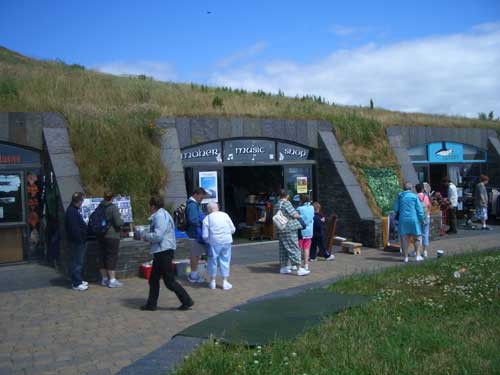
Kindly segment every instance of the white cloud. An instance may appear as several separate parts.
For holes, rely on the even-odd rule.
[[[257,55],[267,48],[267,44],[263,42],[257,42],[252,46],[246,49],[239,51],[220,60],[215,64],[219,68],[226,68],[240,61],[244,60],[248,60],[248,59]]]
[[[140,75],[142,74],[160,81],[174,81],[177,77],[176,69],[173,64],[165,62],[153,61],[117,61],[96,65],[93,68],[99,71],[116,75]]]
[[[358,48],[338,50],[318,61],[302,64],[291,61],[272,61],[259,64],[248,64],[237,68],[221,70],[212,74],[211,84],[257,91],[277,92],[281,89],[289,96],[310,94],[322,96],[336,103],[350,105],[367,105],[372,97],[376,106],[395,110],[476,116],[478,112],[488,112],[493,109],[496,115],[500,115],[500,23],[477,26],[464,33],[424,38],[386,45],[368,44]]]

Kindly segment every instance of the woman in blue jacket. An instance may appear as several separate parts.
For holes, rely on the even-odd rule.
[[[300,248],[302,252],[303,266],[306,270],[309,270],[308,262],[311,245],[313,234],[314,213],[314,209],[310,202],[309,196],[303,193],[300,198],[300,205],[297,209],[300,215],[307,228],[300,230],[299,248]]]
[[[408,263],[408,249],[411,238],[413,237],[415,249],[417,253],[416,261],[421,261],[425,259],[420,256],[422,239],[422,223],[424,222],[425,218],[423,207],[417,195],[412,192],[413,186],[411,182],[405,182],[405,191],[404,191],[398,195],[398,198],[394,204],[393,209],[397,217],[399,216],[398,223],[398,230],[400,237],[401,245],[404,255],[404,262]]]

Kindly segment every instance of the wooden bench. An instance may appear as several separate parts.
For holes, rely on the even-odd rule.
[[[351,253],[356,254],[354,255],[359,255],[361,254],[361,250],[362,244],[360,243],[353,242],[347,241],[345,241],[341,243],[342,252]]]

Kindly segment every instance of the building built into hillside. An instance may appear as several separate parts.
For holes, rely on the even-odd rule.
[[[253,238],[273,238],[272,206],[280,189],[287,189],[294,204],[300,194],[306,194],[320,202],[325,213],[337,215],[337,234],[371,247],[382,247],[382,220],[373,213],[361,188],[345,158],[332,130],[332,124],[327,121],[213,117],[158,118],[156,125],[162,129],[161,157],[169,176],[165,189],[165,200],[172,209],[185,202],[194,187],[203,186],[209,193],[208,201],[217,201],[239,227],[240,234]],[[69,140],[67,128],[62,115],[47,113],[0,113],[0,263],[56,258],[64,270],[69,256],[64,241],[64,211],[70,202],[72,193],[84,189]],[[489,174],[492,187],[500,186],[500,143],[494,130],[474,128],[401,127],[388,128],[387,135],[399,162],[404,179],[415,182],[428,181],[436,191],[442,176],[448,175],[457,182],[463,196],[469,194],[475,179],[480,173]],[[123,256],[119,264],[121,275],[136,274],[141,263],[148,258],[147,247],[139,241],[128,239],[122,242]],[[96,275],[96,251],[91,242],[87,258],[87,275]]]

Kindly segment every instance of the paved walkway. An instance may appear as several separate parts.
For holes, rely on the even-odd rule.
[[[125,280],[125,287],[121,289],[111,289],[93,285],[85,292],[75,292],[68,288],[68,282],[50,268],[34,264],[0,267],[0,374],[114,374],[152,353],[169,341],[171,337],[185,327],[255,298],[269,293],[349,275],[358,272],[372,271],[385,267],[401,264],[399,254],[372,249],[365,249],[361,256],[338,254],[334,262],[317,261],[311,265],[312,273],[306,277],[278,274],[278,265],[274,262],[265,261],[277,256],[277,243],[235,247],[235,264],[232,268],[232,282],[235,288],[228,292],[220,290],[210,291],[205,286],[183,283],[196,302],[193,310],[186,312],[177,311],[178,302],[173,294],[162,289],[158,312],[142,312],[138,308],[144,301],[148,289],[146,280],[135,278]],[[500,227],[490,232],[463,232],[461,236],[438,241],[432,244],[431,256],[435,256],[435,249],[444,249],[448,255],[471,250],[500,247]]]

